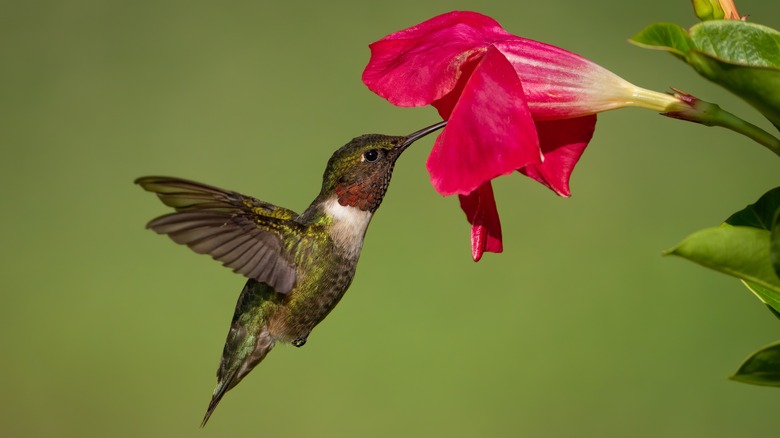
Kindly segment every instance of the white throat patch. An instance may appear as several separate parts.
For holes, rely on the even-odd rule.
[[[323,208],[326,214],[332,218],[333,222],[329,230],[331,237],[335,243],[351,257],[357,257],[360,253],[365,233],[372,216],[372,212],[360,210],[359,208],[350,206],[342,206],[335,197],[323,203]]]

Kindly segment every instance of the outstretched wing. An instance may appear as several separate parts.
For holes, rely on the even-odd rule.
[[[288,249],[303,231],[303,225],[293,220],[298,215],[292,211],[234,192],[179,178],[150,176],[140,178],[134,181],[148,191],[155,193],[165,205],[173,207],[176,212],[161,216],[149,222],[146,227],[160,234],[166,234],[177,243],[186,245],[197,253],[208,254],[236,272],[250,278],[267,284],[280,293],[288,293],[295,284],[296,269]]]

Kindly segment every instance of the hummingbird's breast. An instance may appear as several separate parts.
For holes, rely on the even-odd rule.
[[[371,213],[352,206],[342,206],[337,199],[333,198],[322,203],[321,208],[327,219],[321,226],[326,238],[313,239],[306,245],[309,250],[300,252],[295,286],[288,296],[281,319],[283,323],[283,339],[292,340],[307,336],[311,330],[329,314],[340,300],[350,285],[354,277],[366,230],[371,218]]]
[[[321,266],[311,266],[308,271],[302,273],[301,280],[289,295],[289,300],[284,307],[284,314],[285,338],[292,340],[306,337],[316,325],[322,321],[333,309],[343,296],[353,280],[356,268],[357,259],[340,259],[336,257],[334,261],[329,261]]]

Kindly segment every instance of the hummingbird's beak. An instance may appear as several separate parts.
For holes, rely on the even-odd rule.
[[[406,136],[405,140],[397,147],[402,151],[404,150],[414,142],[419,139],[444,127],[447,123],[446,120],[422,129],[411,134]]]

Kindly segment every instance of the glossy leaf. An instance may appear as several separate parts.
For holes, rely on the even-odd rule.
[[[725,222],[734,226],[745,226],[767,230],[772,229],[772,224],[776,210],[780,207],[780,186],[769,191],[763,195],[754,203],[747,206],[743,209],[731,215]]]
[[[770,231],[750,227],[725,225],[720,227],[701,230],[689,236],[680,244],[665,253],[683,257],[704,266],[758,285],[776,293],[780,293],[780,280],[776,274],[769,257],[770,245]]]
[[[780,223],[778,220],[780,213],[780,187],[769,191],[760,198],[754,203],[735,213],[726,220],[726,223],[736,226],[746,226],[760,229],[770,231],[770,259],[774,268],[776,275],[780,276]]]
[[[765,347],[754,353],[749,357],[745,361],[731,378],[733,380],[756,385],[780,387],[780,341]]]
[[[695,44],[688,34],[687,30],[676,24],[672,23],[655,23],[650,25],[629,40],[632,43],[641,47],[652,49],[668,51],[684,59],[690,52],[696,48]]]
[[[698,52],[693,52],[687,61],[698,73],[739,96],[764,115],[776,128],[780,129],[780,71],[772,68],[744,66],[728,63]]]
[[[669,51],[689,64],[701,75],[741,97],[757,109],[776,126],[780,128],[780,32],[768,27],[738,20],[713,20],[694,25],[689,32],[677,25],[666,23],[657,23],[649,26],[630,40],[635,44],[644,47]]]
[[[772,224],[770,243],[770,255],[774,270],[777,276],[780,277],[780,207],[775,212]]]
[[[740,21],[725,20],[702,23],[694,26],[690,30],[690,36],[698,50],[720,60],[734,64],[757,67],[772,67],[776,69],[780,68],[780,32],[768,27],[757,24]]]
[[[748,282],[743,280],[742,282],[758,299],[762,301],[777,318],[780,319],[780,292],[760,286],[754,283]]]

